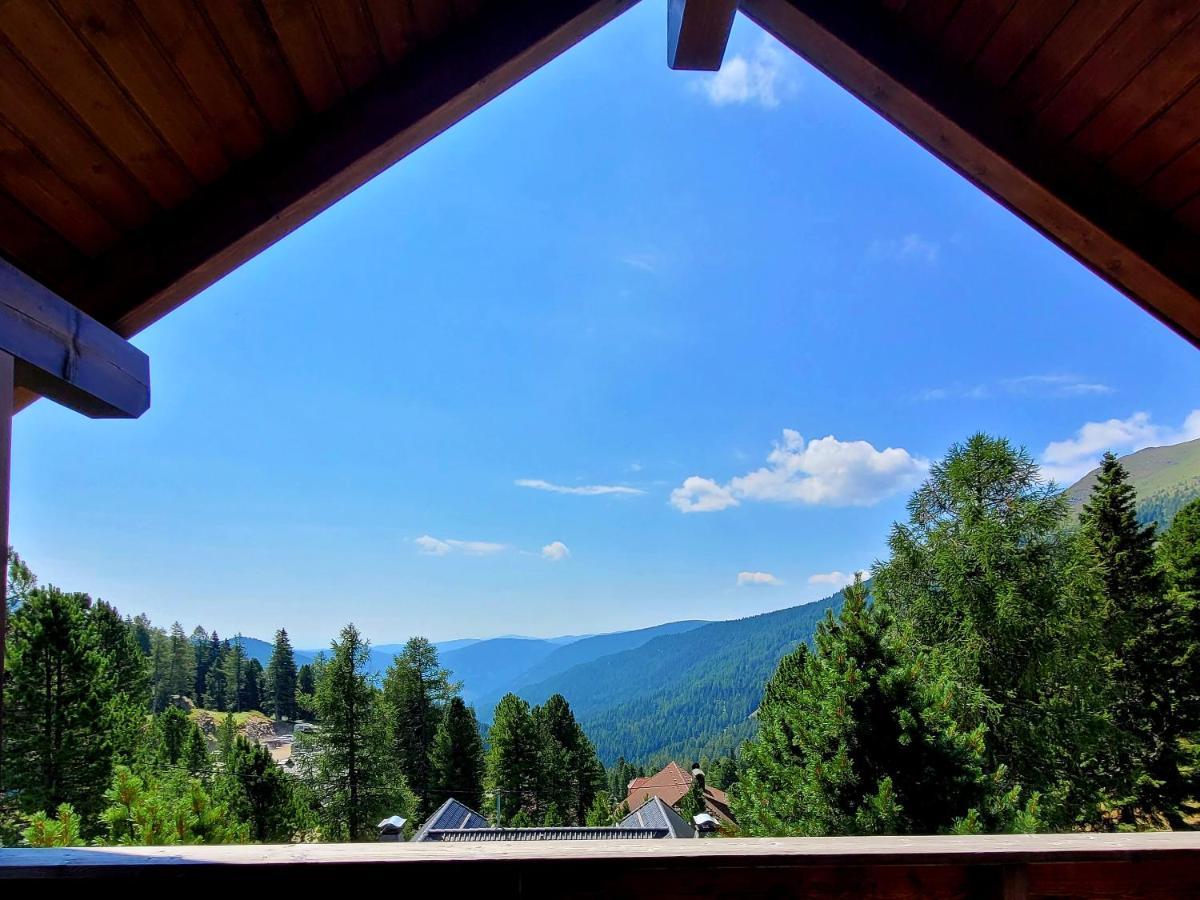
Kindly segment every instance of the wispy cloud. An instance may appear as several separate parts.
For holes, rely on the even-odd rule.
[[[736,581],[738,587],[747,586],[760,586],[764,585],[775,586],[781,585],[784,583],[771,573],[754,571],[743,571],[738,573]]]
[[[970,385],[958,384],[928,389],[918,393],[915,399],[923,401],[936,401],[952,399],[974,399],[979,400],[1005,396],[1054,399],[1106,395],[1114,392],[1110,386],[1079,375],[1065,374],[1033,374]]]
[[[426,555],[443,556],[456,552],[460,552],[467,555],[480,556],[492,555],[509,549],[509,545],[499,543],[480,541],[468,541],[452,539],[440,539],[427,535],[422,535],[414,540],[421,554]]]
[[[783,502],[810,505],[843,506],[869,506],[918,482],[928,469],[928,462],[900,448],[877,449],[867,441],[840,441],[832,435],[806,442],[798,431],[785,428],[782,442],[776,443],[766,460],[768,465],[722,484],[710,478],[691,476],[671,493],[671,504],[684,513],[719,511],[746,501]]]
[[[1101,422],[1087,422],[1078,429],[1073,437],[1049,443],[1042,454],[1041,467],[1043,475],[1063,485],[1069,485],[1096,467],[1103,452],[1109,450],[1119,453],[1127,453],[1153,446],[1168,445],[1200,438],[1200,409],[1195,409],[1185,419],[1180,427],[1161,426],[1152,422],[1150,414],[1143,411],[1136,412],[1124,419],[1111,419]]]
[[[828,573],[819,573],[809,576],[808,583],[812,585],[826,585],[840,588],[853,582],[856,573],[848,573],[836,570]],[[869,576],[868,570],[860,570],[857,574],[861,574],[865,578]]]
[[[658,273],[662,262],[660,254],[651,252],[628,253],[618,258],[621,263],[648,273]]]
[[[559,485],[540,479],[518,479],[514,483],[518,486],[539,490],[569,495],[586,496],[613,495],[638,495],[646,493],[640,489],[622,485],[594,485],[572,486]]]
[[[916,233],[909,233],[899,238],[879,239],[868,245],[867,254],[870,259],[900,262],[919,262],[927,264],[937,263],[941,249],[940,243]]]
[[[767,109],[778,107],[783,100],[795,95],[801,86],[797,61],[790,51],[768,35],[763,35],[760,41],[748,55],[739,53],[725,60],[720,70],[695,82],[699,90],[715,106],[754,104]]]
[[[561,561],[569,558],[571,554],[569,549],[562,541],[554,541],[542,547],[541,552],[542,557],[548,560],[555,562]]]

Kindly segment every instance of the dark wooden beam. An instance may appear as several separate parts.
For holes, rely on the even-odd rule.
[[[0,548],[3,552],[3,568],[0,572],[0,687],[6,684],[5,672],[8,598],[7,588],[11,458],[11,426],[13,411],[14,377],[14,359],[9,353],[0,352]],[[6,772],[4,755],[5,743],[5,720],[4,691],[0,689],[0,796],[4,796],[7,789]]]
[[[685,70],[716,71],[720,69],[737,8],[737,0],[668,0],[668,64],[672,69]]]
[[[14,386],[41,395],[93,418],[137,418],[149,407],[149,361],[144,353],[7,262],[0,260],[0,353],[14,360]],[[11,404],[13,391],[9,389],[4,404]]]
[[[947,63],[904,30],[900,20],[889,14],[884,3],[861,0],[740,0],[742,12],[1052,240],[1192,343],[1200,347],[1200,247],[1192,234],[1120,186],[1097,165],[1057,141],[1042,138],[1021,110],[1007,108],[1004,100],[959,67]]]
[[[85,271],[67,275],[53,285],[63,296],[125,337],[138,332],[498,95],[635,4],[633,0],[514,0],[490,4],[477,18],[406,57],[402,63],[332,109],[280,139],[272,149],[232,170],[228,175],[117,246]]]

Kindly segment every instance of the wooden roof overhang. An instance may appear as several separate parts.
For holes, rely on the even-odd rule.
[[[0,0],[0,256],[122,336],[131,336],[634,4],[629,0]],[[740,0],[742,11],[1192,342],[1200,340],[1200,0]],[[709,69],[724,47],[734,0],[668,0],[670,64]]]

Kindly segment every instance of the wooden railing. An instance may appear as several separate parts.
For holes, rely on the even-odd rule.
[[[0,897],[32,896],[33,883],[44,892],[47,880],[83,881],[104,890],[129,884],[163,883],[187,888],[268,891],[277,896],[312,896],[315,889],[331,900],[379,890],[380,896],[448,900],[479,898],[729,898],[1026,898],[1106,897],[1200,898],[1200,833],[1099,834],[966,837],[663,840],[640,842],[574,842],[454,844],[370,844],[0,850]]]

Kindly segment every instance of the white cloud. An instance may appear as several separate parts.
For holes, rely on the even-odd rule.
[[[514,482],[517,486],[570,495],[591,496],[616,494],[617,495],[636,495],[645,494],[643,490],[631,487],[619,485],[601,485],[569,486],[559,485],[540,479],[519,479]]]
[[[425,555],[445,556],[453,552],[460,552],[470,555],[478,556],[491,555],[509,549],[508,545],[500,543],[477,541],[467,541],[451,539],[438,539],[426,534],[414,540],[418,546],[419,552]]]
[[[783,582],[771,573],[761,572],[742,571],[738,573],[736,582],[739,587],[744,586],[766,585],[775,586],[783,584]]]
[[[940,254],[941,244],[916,233],[910,233],[898,239],[875,240],[868,246],[867,255],[872,259],[902,262],[915,261],[930,264],[936,263]]]
[[[633,268],[652,274],[658,272],[662,261],[659,254],[651,252],[640,252],[638,253],[630,253],[623,256],[619,257],[619,261]]]
[[[754,103],[768,109],[778,107],[782,100],[794,95],[800,86],[797,63],[790,51],[768,35],[764,35],[749,55],[737,54],[726,60],[719,71],[695,83],[713,105],[719,106]]]
[[[988,399],[1001,396],[1011,396],[1055,399],[1112,394],[1113,390],[1110,386],[1071,374],[1035,374],[970,385],[958,384],[925,390],[916,395],[916,400],[935,401],[950,399]]]
[[[566,559],[571,555],[567,546],[562,541],[555,541],[542,547],[541,551],[541,555],[546,559],[557,562]]]
[[[861,570],[857,573],[847,573],[836,570],[828,573],[820,573],[809,576],[808,583],[812,585],[828,585],[840,588],[853,582],[856,574],[861,574],[864,579],[870,576],[868,570]]]
[[[1049,443],[1042,454],[1041,467],[1043,475],[1063,485],[1069,485],[1096,467],[1103,452],[1109,450],[1121,454],[1132,452],[1148,447],[1167,445],[1200,438],[1200,409],[1195,409],[1185,419],[1180,428],[1174,428],[1153,424],[1149,413],[1140,411],[1124,419],[1111,419],[1101,422],[1087,422],[1078,429],[1073,438]]]
[[[723,485],[709,478],[691,476],[672,492],[671,503],[684,513],[718,511],[748,501],[785,502],[809,505],[847,506],[869,506],[918,482],[928,469],[928,462],[900,448],[877,449],[867,441],[840,441],[832,435],[806,442],[796,430],[784,429],[782,443],[777,443],[767,458],[768,465],[742,476],[735,477]]]

